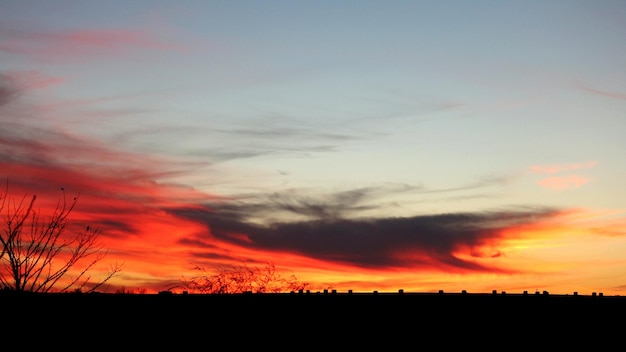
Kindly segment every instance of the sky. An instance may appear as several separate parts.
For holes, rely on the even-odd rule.
[[[36,195],[43,213],[64,196],[79,196],[71,218],[73,226],[96,225],[109,252],[94,274],[105,272],[111,262],[124,262],[124,269],[106,287],[153,292],[170,289],[202,268],[209,271],[241,265],[261,268],[269,263],[283,276],[293,275],[312,288],[361,291],[450,292],[536,292],[626,295],[626,2],[620,0],[568,1],[270,1],[57,1],[5,0],[0,3],[0,177],[13,197]]]

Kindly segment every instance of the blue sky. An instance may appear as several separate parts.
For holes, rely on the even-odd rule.
[[[622,1],[479,1],[142,1],[122,2],[40,1],[4,1],[0,6],[0,65],[4,78],[3,130],[19,130],[21,134],[5,132],[1,151],[24,164],[42,157],[55,166],[94,167],[102,174],[140,176],[143,181],[189,189],[205,194],[204,206],[245,213],[239,220],[249,225],[328,219],[386,219],[463,213],[486,214],[512,211],[532,214],[552,208],[564,213],[581,209],[599,224],[586,226],[596,228],[624,220],[626,161],[626,4]],[[36,153],[22,145],[37,140],[48,147]],[[8,169],[6,177],[19,178],[24,168]],[[615,281],[605,287],[622,286],[626,273],[620,273]],[[624,229],[610,231],[621,247]],[[76,191],[89,195],[90,191],[76,186]]]

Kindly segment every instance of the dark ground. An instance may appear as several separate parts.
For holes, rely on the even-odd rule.
[[[593,295],[439,293],[307,293],[210,295],[178,294],[59,294],[29,295],[0,294],[0,304],[16,313],[5,316],[3,332],[8,336],[6,327],[16,328],[25,325],[40,327],[41,332],[60,329],[85,337],[90,336],[111,348],[109,339],[144,349],[150,346],[179,349],[201,343],[205,348],[235,350],[256,348],[299,349],[340,347],[351,351],[357,348],[388,350],[428,344],[444,350],[463,346],[486,350],[517,350],[525,347],[542,350],[566,348],[600,350],[614,349],[621,350],[626,340],[626,297]]]

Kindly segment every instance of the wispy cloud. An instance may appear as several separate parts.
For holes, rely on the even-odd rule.
[[[609,91],[594,88],[584,84],[579,84],[579,87],[583,90],[593,94],[597,95],[614,99],[625,100],[626,100],[626,93]]]
[[[9,76],[0,73],[0,108],[8,104],[13,100],[16,93],[13,82]]]
[[[533,165],[528,168],[534,173],[545,174],[554,174],[559,173],[565,171],[571,171],[575,170],[592,168],[599,163],[596,161],[588,161],[590,162],[576,163],[557,164],[541,165]]]
[[[552,176],[541,179],[536,182],[539,186],[553,190],[561,191],[568,189],[581,187],[589,182],[589,178],[574,174],[568,174],[570,175],[558,176]],[[587,169],[595,167],[598,163],[597,161],[588,161],[590,162],[541,165],[534,165],[529,167],[530,171],[537,174],[548,174],[550,175],[577,170]]]
[[[49,75],[39,70],[27,70],[25,71],[10,71],[3,73],[12,83],[14,88],[20,91],[25,90],[42,89],[66,82],[66,78]]]
[[[550,177],[542,179],[537,181],[537,184],[543,187],[555,190],[564,190],[570,188],[580,187],[584,185],[589,182],[589,179],[576,175],[570,175],[562,177]]]
[[[167,180],[180,173],[181,164],[175,163],[164,158],[117,150],[95,140],[79,136],[37,123],[37,116],[33,116],[31,120],[17,118],[6,108],[15,97],[14,88],[9,84],[0,87],[1,100],[6,101],[0,108],[0,178],[9,180],[11,191],[18,193],[35,193],[45,197],[57,198],[56,192],[62,187],[69,192],[82,193],[89,203],[89,196],[108,198],[107,202],[100,203],[102,215],[112,211],[115,200],[133,203],[137,209],[144,208],[148,204],[152,206],[165,206],[181,201],[188,203],[209,196],[180,185],[168,184]],[[85,207],[96,207],[97,202]]]
[[[40,30],[42,31],[27,31],[4,28],[0,43],[0,51],[13,54],[24,55],[43,61],[51,61],[72,62],[79,59],[115,56],[129,52],[135,49],[143,49],[177,51],[186,49],[178,44],[164,40],[154,33],[145,30],[101,29],[80,29],[61,31]]]
[[[17,117],[10,104],[17,98],[16,90],[11,81],[0,76],[0,139],[0,184],[8,183],[8,196],[18,200],[22,197],[37,196],[36,207],[45,215],[53,209],[60,198],[78,196],[78,204],[71,216],[70,232],[88,225],[102,229],[103,242],[109,250],[106,262],[125,262],[127,274],[137,280],[137,285],[147,287],[157,280],[159,287],[154,290],[163,289],[163,281],[167,281],[170,276],[178,278],[187,268],[188,262],[175,247],[177,238],[205,231],[205,226],[176,216],[164,210],[170,207],[192,207],[197,203],[219,198],[219,196],[204,193],[182,184],[175,183],[174,178],[187,170],[188,165],[156,156],[123,151],[94,139],[79,136],[43,123],[42,117],[25,107]]]

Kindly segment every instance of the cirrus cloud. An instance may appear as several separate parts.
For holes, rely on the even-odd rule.
[[[584,185],[589,182],[589,179],[576,175],[569,175],[562,177],[550,177],[539,180],[537,184],[543,187],[555,190],[562,190],[570,188],[580,187]]]
[[[536,181],[539,186],[550,189],[559,191],[567,189],[581,187],[589,182],[588,178],[575,174],[568,174],[570,175],[558,176],[552,176]],[[533,165],[529,167],[530,171],[537,174],[544,174],[553,175],[559,173],[592,168],[599,163],[596,161],[587,161],[589,162],[577,163],[549,164],[547,165]]]
[[[596,161],[588,161],[590,162],[578,163],[555,164],[543,165],[533,165],[528,168],[534,173],[549,174],[553,174],[565,171],[569,171],[581,169],[586,169],[591,168],[597,165],[599,163]]]
[[[115,56],[129,52],[136,49],[144,49],[176,51],[185,50],[182,46],[164,40],[154,33],[143,30],[104,29],[80,29],[64,31],[23,31],[4,28],[4,35],[0,36],[0,52],[22,55],[43,61],[72,62],[79,59]]]
[[[23,70],[19,71],[11,71],[4,73],[7,79],[11,81],[14,86],[14,89],[19,90],[24,90],[43,89],[52,86],[64,83],[66,79],[62,77],[49,75],[39,70]]]

